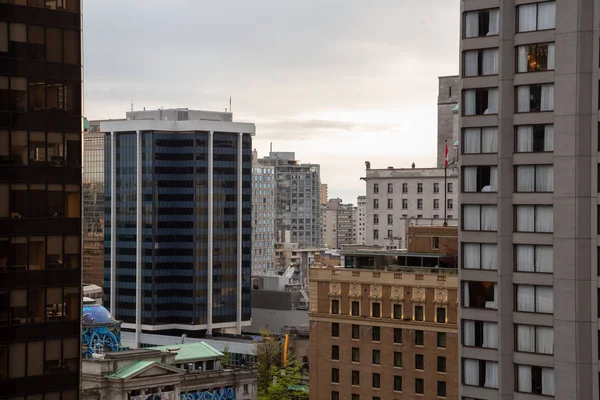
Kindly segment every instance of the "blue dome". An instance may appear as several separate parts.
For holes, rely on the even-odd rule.
[[[95,304],[83,304],[82,323],[85,325],[108,324],[118,324],[118,321],[115,320],[107,309],[100,305],[93,303]]]

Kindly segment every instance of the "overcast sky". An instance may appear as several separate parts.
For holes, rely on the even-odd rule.
[[[274,150],[296,152],[296,159],[321,165],[321,181],[329,185],[329,195],[355,204],[356,196],[364,193],[364,161],[369,160],[373,168],[408,167],[413,162],[422,167],[434,167],[436,155],[437,76],[458,74],[459,0],[162,0],[105,0],[86,2],[84,12],[85,114],[90,119],[122,118],[133,102],[135,108],[181,107],[224,111],[232,95],[234,120],[256,123],[257,133],[253,147],[265,156],[272,141]]]

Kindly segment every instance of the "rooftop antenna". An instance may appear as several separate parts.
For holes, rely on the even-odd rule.
[[[133,100],[132,102],[131,100],[131,112],[135,111],[134,110]]]
[[[270,142],[270,153],[272,153],[272,142]]]
[[[232,98],[230,95],[229,104],[229,112],[232,113]]]

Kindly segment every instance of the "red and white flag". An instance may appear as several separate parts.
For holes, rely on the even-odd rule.
[[[448,146],[446,141],[445,148],[445,166],[447,169],[449,161],[448,154],[449,154],[448,151]]]

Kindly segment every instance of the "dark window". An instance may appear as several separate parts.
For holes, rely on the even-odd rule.
[[[414,317],[415,321],[424,321],[424,307],[422,306],[415,306],[415,313]]]
[[[403,332],[401,328],[394,328],[394,343],[399,344],[403,343],[402,342],[402,332]]]
[[[433,199],[433,209],[439,209],[439,199]]]
[[[388,225],[394,224],[393,223],[393,216],[392,214],[388,214],[387,217],[387,221]]]
[[[460,106],[464,116],[476,115],[497,114],[498,112],[498,88],[480,88],[478,89],[468,89],[463,91],[463,102]],[[463,103],[465,107],[462,107]]]
[[[402,209],[407,209],[408,207],[408,199],[402,199]]]
[[[446,372],[446,357],[438,356],[437,359],[437,371],[440,372]]]
[[[394,352],[394,367],[402,367],[402,353],[400,352]]]
[[[375,388],[380,388],[380,374],[378,373],[372,373],[372,387]]]
[[[463,290],[463,306],[473,308],[496,308],[495,303],[495,284],[492,282],[476,282],[474,281],[470,282],[466,281],[462,283],[467,290]]]
[[[339,337],[339,330],[340,328],[339,323],[332,323],[331,328],[331,336],[334,337]]]
[[[393,318],[396,319],[402,319],[402,304],[398,304],[396,303],[394,304],[393,305]],[[399,329],[397,328],[396,328],[394,329]]]
[[[340,400],[339,392],[337,391],[332,391],[331,400]]]
[[[387,189],[388,193],[393,193],[393,185],[392,183],[388,183],[387,185]]]
[[[373,199],[373,207],[374,209],[378,209],[379,207],[379,200],[377,199]]]
[[[408,185],[407,183],[403,183],[402,186],[402,192],[404,193],[408,193]],[[600,151],[600,148],[599,149]]]
[[[437,335],[437,347],[440,348],[446,348],[446,333],[442,332],[438,332]]]
[[[358,394],[352,394],[351,399],[352,400],[360,400],[360,395]]]
[[[515,98],[515,112],[520,113],[531,112],[552,111],[554,108],[554,88],[552,82],[548,84],[534,84],[518,86],[515,89],[516,93]]]
[[[537,124],[535,125],[521,125],[515,127],[515,152],[519,153],[538,152],[549,152],[553,151],[554,141],[553,142],[554,132],[554,126],[551,124]]]
[[[373,222],[374,224],[378,224],[379,222],[379,216],[378,214],[374,214],[373,217]]]
[[[333,383],[339,383],[339,369],[335,368],[332,368],[331,373],[331,379]]]
[[[373,326],[372,329],[372,340],[375,341],[380,341],[381,328],[377,326]]]
[[[438,381],[437,384],[437,393],[438,397],[446,397],[446,382],[444,381]]]
[[[332,345],[332,357],[331,355],[332,360],[339,360],[339,346],[337,345]]]
[[[431,246],[432,250],[438,250],[439,248],[439,237],[432,237],[431,240]]]
[[[419,370],[423,370],[424,368],[424,355],[420,354],[415,354],[415,369]]]
[[[351,381],[353,386],[359,386],[360,384],[360,376],[359,371],[352,371],[351,374]]]
[[[493,166],[470,166],[468,167],[463,167],[462,174],[462,188],[463,192],[486,192],[497,191],[496,187],[492,187],[492,183],[497,177],[497,167]],[[495,186],[498,184],[494,181]]]
[[[352,301],[351,306],[351,315],[354,316],[359,316],[360,312],[360,303],[357,301]]]
[[[417,193],[422,193],[423,191],[423,183],[417,183]]]
[[[536,366],[518,365],[520,366],[515,366],[524,373],[517,373],[517,391],[521,391],[536,394],[551,394],[547,392],[551,392],[553,394],[555,378],[551,381],[547,382],[548,387],[544,387],[545,381],[543,377],[545,370],[552,372],[552,370]],[[521,379],[528,379],[525,381],[521,381]],[[526,390],[530,387],[530,391]],[[523,372],[528,371],[528,374]]]
[[[352,339],[360,339],[360,326],[358,325],[352,325]]]
[[[332,300],[331,307],[331,313],[334,314],[339,314],[339,300]]]
[[[394,391],[402,391],[402,377],[400,376],[394,376]]]
[[[380,363],[381,353],[380,355],[380,350],[374,349],[372,351],[372,364],[377,365],[381,364]]]
[[[377,183],[376,182],[373,186],[373,193],[379,193],[379,184]]]
[[[480,37],[485,37],[494,35],[498,35],[499,29],[499,9],[489,9],[487,10],[480,10],[467,12],[464,14],[463,31],[465,38]]]
[[[424,209],[423,208],[423,199],[417,199],[417,208],[420,210]]]
[[[379,239],[379,232],[378,230],[374,230],[373,233],[373,238],[375,239]]]
[[[439,183],[433,183],[433,192],[435,193],[439,193]]]
[[[442,307],[438,307],[436,310],[436,322],[439,323],[446,323],[446,309]]]
[[[451,183],[447,183],[447,192],[449,193],[453,193],[453,183],[449,182]]]
[[[418,345],[423,346],[424,344],[424,331],[420,330],[416,330],[415,333],[415,345]]]
[[[379,303],[372,303],[372,317],[377,318],[381,317],[381,304]]]
[[[360,362],[360,349],[352,346],[351,355],[352,362]]]
[[[393,199],[388,199],[387,202],[387,208],[389,209],[393,209]]]
[[[424,380],[420,378],[416,378],[415,381],[415,393],[418,394],[424,394]]]

